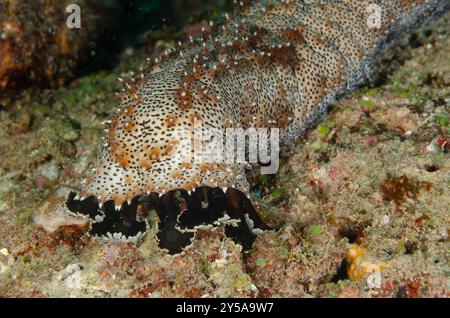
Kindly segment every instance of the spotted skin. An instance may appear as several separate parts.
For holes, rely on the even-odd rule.
[[[140,195],[153,193],[164,194],[172,190],[181,189],[189,192],[198,187],[233,188],[248,193],[249,185],[245,176],[244,164],[213,162],[181,162],[181,156],[192,154],[196,139],[189,140],[189,148],[175,132],[180,131],[194,132],[196,123],[201,122],[203,127],[223,130],[227,128],[276,127],[281,129],[280,137],[282,145],[293,143],[339,96],[370,80],[374,60],[398,36],[424,23],[449,6],[449,0],[412,1],[408,0],[334,0],[326,1],[264,0],[264,1],[238,1],[236,17],[227,19],[226,25],[207,28],[199,40],[188,43],[182,51],[168,51],[155,61],[151,61],[145,72],[136,78],[123,83],[127,92],[120,95],[120,110],[108,123],[103,146],[93,173],[87,179],[77,198],[95,197],[100,204],[113,200],[117,209]],[[371,13],[366,10],[372,3],[380,8],[381,26],[369,29],[367,23]],[[219,140],[211,139],[208,145],[218,150],[222,145]]]

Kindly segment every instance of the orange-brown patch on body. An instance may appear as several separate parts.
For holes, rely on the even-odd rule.
[[[123,151],[118,151],[116,147],[116,151],[114,151],[114,154],[115,160],[119,165],[125,169],[128,169],[131,165],[131,158],[127,152]]]
[[[186,86],[188,86],[195,82],[196,78],[196,76],[194,76],[194,72],[190,73],[189,73],[185,75],[183,79],[183,84],[184,82]]]
[[[269,61],[268,60],[265,56],[256,52],[251,55],[250,60],[252,63],[254,65],[261,69],[268,64]]]
[[[191,75],[194,81],[195,80],[199,80],[202,76],[202,70],[199,65],[198,67],[194,67]]]
[[[249,93],[253,93],[254,91],[254,90],[253,86],[249,84],[245,84],[244,87],[245,90]]]
[[[126,87],[127,89],[128,94],[132,95],[136,94],[138,90],[137,86],[132,83],[130,85]]]
[[[137,158],[139,166],[144,169],[146,170],[150,169],[153,165],[153,164],[152,160],[148,157],[148,151],[145,151],[149,148],[145,147],[147,148],[143,151],[140,151]]]
[[[192,181],[190,182],[185,183],[182,187],[185,191],[192,191],[195,187],[196,189],[197,183],[193,181]]]
[[[406,10],[410,9],[415,6],[417,6],[424,3],[426,1],[424,0],[401,0],[399,4],[401,8]]]
[[[277,85],[277,95],[280,97],[285,97],[287,93],[285,86],[281,83]]]
[[[206,82],[210,82],[215,80],[217,72],[213,69],[208,69],[204,71],[203,75],[205,79]]]
[[[325,26],[326,24],[326,26],[329,30],[333,30],[333,21],[330,19],[329,18],[326,22]]]
[[[261,15],[261,17],[266,17],[270,15],[268,14],[273,14],[274,8],[275,10],[275,6],[274,4],[270,4],[268,5],[267,5],[266,9]]]
[[[122,114],[128,116],[129,116],[133,114],[135,107],[135,105],[130,105],[128,106],[124,108],[123,107]]]
[[[340,64],[339,64],[337,68],[336,76],[333,78],[328,78],[327,81],[327,88],[329,89],[333,89],[337,87],[345,82],[345,69],[344,65]]]
[[[202,121],[202,117],[200,113],[196,112],[194,112],[190,117],[190,122],[192,125],[197,124],[198,124]]]
[[[180,162],[180,166],[185,169],[192,169],[193,165],[192,163],[185,162],[182,162],[181,164]]]
[[[150,169],[153,165],[154,163],[159,161],[163,153],[159,147],[150,147],[147,144],[139,154],[137,159],[138,163],[139,166],[145,169]]]
[[[183,175],[181,171],[177,170],[175,171],[170,174],[170,178],[174,180],[176,180],[182,178],[182,174]]]
[[[192,186],[194,187],[199,184],[201,180],[201,176],[193,176],[191,179],[190,184],[194,185]]]
[[[221,163],[217,165],[217,167],[220,171],[225,172],[227,172],[227,165],[223,163]]]
[[[229,68],[228,64],[225,64],[228,62],[221,62],[217,64],[215,72],[215,77],[221,77],[225,76],[229,74]],[[228,55],[230,54],[226,54],[224,55]]]
[[[294,68],[297,63],[297,59],[295,50],[293,46],[292,45],[288,47],[286,46],[270,48],[271,58],[273,62],[282,65],[290,66],[290,67]]]
[[[152,162],[159,161],[161,157],[161,150],[159,147],[155,146],[156,147],[147,147],[147,155],[148,157]],[[151,149],[148,149],[149,148]]]
[[[112,196],[114,202],[116,206],[120,206],[124,203],[126,199],[125,196],[116,194],[114,196],[113,194],[113,198]]]
[[[313,43],[318,46],[323,46],[324,44],[322,37],[320,34],[315,34],[313,38]]]
[[[144,72],[148,74],[149,73],[151,73],[157,66],[158,68],[158,63],[154,60],[148,60],[148,62],[145,68]],[[169,54],[165,55],[163,55],[163,59],[166,59]]]
[[[242,14],[246,12],[247,12],[250,7],[250,0],[242,0],[238,2],[239,4],[240,5],[236,8],[238,9],[240,14]]]
[[[134,182],[134,178],[130,175],[125,175],[124,178],[124,183],[127,184],[133,184]]]
[[[233,48],[238,51],[242,53],[247,54],[251,52],[250,48],[247,43],[246,43],[242,41],[237,41],[233,43]]]
[[[213,103],[213,104],[217,104],[220,98],[219,95],[218,95],[214,93],[212,94],[211,94],[210,98]]]
[[[117,131],[119,123],[118,119],[115,117],[113,117],[110,127],[106,136],[108,144],[110,148],[110,152],[116,163],[125,169],[129,168],[131,163],[131,158],[127,150],[125,149],[123,144],[118,141],[117,135]]]
[[[289,125],[290,119],[289,121],[288,117],[283,116],[279,118],[278,117],[277,121],[279,128],[284,128]]]
[[[283,31],[282,32],[282,37],[286,40],[292,43],[299,43],[304,41],[304,35],[302,29],[297,28],[295,29],[287,29]]]
[[[167,116],[164,122],[166,127],[169,128],[176,126],[178,120],[177,119],[175,116]]]
[[[201,164],[199,168],[201,173],[204,173],[209,172],[213,170],[213,165],[211,164],[203,163],[205,164]]]
[[[284,1],[279,4],[279,9],[289,14],[289,13],[292,14],[292,12],[295,12],[296,8],[294,1]]]
[[[183,86],[182,88],[176,91],[176,98],[178,105],[181,110],[186,110],[192,108],[193,102],[191,91],[187,86]]]
[[[132,133],[136,127],[132,118],[127,118],[124,123],[124,131],[127,133]]]
[[[233,121],[228,117],[226,117],[223,122],[223,127],[226,128],[231,128],[235,125],[233,125]]]
[[[129,110],[131,114],[134,110],[134,108],[138,107],[141,102],[143,101],[144,97],[141,95],[137,96],[136,94],[132,95],[134,96]]]
[[[178,149],[178,147],[177,147],[180,143],[180,141],[178,140],[171,140],[166,146],[164,150],[163,154],[167,156],[171,156],[175,154]]]
[[[206,89],[205,89],[198,85],[196,85],[195,88],[195,99],[198,100],[201,105],[207,105],[207,98]]]

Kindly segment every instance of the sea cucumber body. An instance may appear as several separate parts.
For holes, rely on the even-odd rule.
[[[395,37],[422,23],[449,5],[449,1],[430,0],[426,1],[393,0],[363,1],[352,0],[314,1],[286,0],[274,1],[266,0],[237,4],[238,14],[223,26],[204,31],[201,40],[194,41],[180,52],[166,53],[141,76],[125,84],[127,92],[122,94],[119,111],[110,122],[96,168],[78,195],[82,198],[95,196],[100,203],[113,200],[117,207],[139,195],[154,192],[162,194],[175,189],[190,191],[200,186],[227,188],[231,187],[247,192],[248,187],[243,164],[214,161],[186,163],[179,158],[191,152],[195,139],[189,140],[189,147],[176,132],[183,131],[195,132],[196,123],[201,122],[203,128],[222,130],[229,128],[270,127],[281,128],[281,144],[293,143],[340,94],[353,89],[370,79],[374,60]],[[369,28],[368,20],[376,13],[380,14],[380,26]],[[211,149],[221,149],[222,141],[211,138],[207,143]]]

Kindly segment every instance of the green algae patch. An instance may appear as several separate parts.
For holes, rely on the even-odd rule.
[[[371,98],[367,96],[363,96],[358,102],[360,106],[367,110],[372,111],[376,108],[376,106],[375,102]]]
[[[24,209],[19,211],[16,215],[16,219],[19,224],[23,226],[29,224],[31,221],[31,217],[34,210],[33,208],[26,208]]]
[[[269,177],[266,175],[259,175],[258,177],[258,181],[263,185],[264,185],[268,184],[269,180]]]
[[[271,196],[275,199],[280,199],[283,193],[283,190],[279,188],[274,189],[271,193]]]
[[[313,225],[308,228],[308,232],[313,235],[317,235],[320,234],[322,229],[321,228],[320,224],[317,224]]]
[[[448,113],[437,114],[437,121],[438,125],[444,128],[448,128],[449,127],[450,117]]]
[[[1,200],[0,201],[0,216],[4,214],[6,209],[9,208],[9,204],[8,206],[7,202],[5,202]]]
[[[328,136],[331,132],[335,124],[333,121],[327,121],[324,123],[320,124],[318,128],[317,129],[318,134],[320,139],[325,140],[326,140]]]
[[[265,267],[267,265],[267,261],[266,260],[262,258],[259,258],[255,260],[255,264],[260,267]]]

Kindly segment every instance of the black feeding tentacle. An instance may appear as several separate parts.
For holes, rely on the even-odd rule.
[[[124,203],[118,211],[113,201],[109,200],[100,208],[96,199],[92,197],[82,200],[77,199],[75,193],[71,193],[67,201],[67,206],[71,212],[87,216],[94,220],[90,233],[108,240],[138,243],[146,232],[148,227],[146,221],[137,217],[138,207],[146,215],[151,206],[157,212],[159,220],[157,237],[161,248],[167,249],[172,254],[179,253],[187,246],[191,244],[195,231],[203,226],[214,225],[232,220],[236,221],[225,224],[225,234],[239,244],[246,250],[250,250],[258,232],[271,229],[262,220],[253,207],[249,199],[240,191],[233,189],[229,189],[224,193],[220,188],[200,187],[190,194],[183,190],[171,191],[161,196],[155,193],[135,197],[130,203]]]
[[[92,224],[91,234],[102,237],[113,238],[113,240],[124,241],[132,241],[135,237],[138,241],[147,229],[147,225],[145,221],[137,221],[137,208],[140,197],[136,197],[129,203],[124,203],[120,210],[121,211],[115,211],[114,201],[106,201],[102,208],[105,215],[103,221]]]
[[[158,227],[157,237],[159,241],[159,246],[164,249],[168,250],[170,254],[180,253],[184,248],[190,244],[194,234],[192,233],[182,232],[177,229],[177,215],[178,209],[176,204],[174,201],[174,190],[160,197],[156,194],[151,194],[150,199],[152,206],[155,208],[160,220]]]
[[[66,204],[67,208],[73,213],[82,215],[90,218],[94,220],[97,216],[101,216],[103,213],[100,208],[98,202],[96,198],[92,196],[83,200],[78,200],[76,193],[71,192],[68,197]]]

